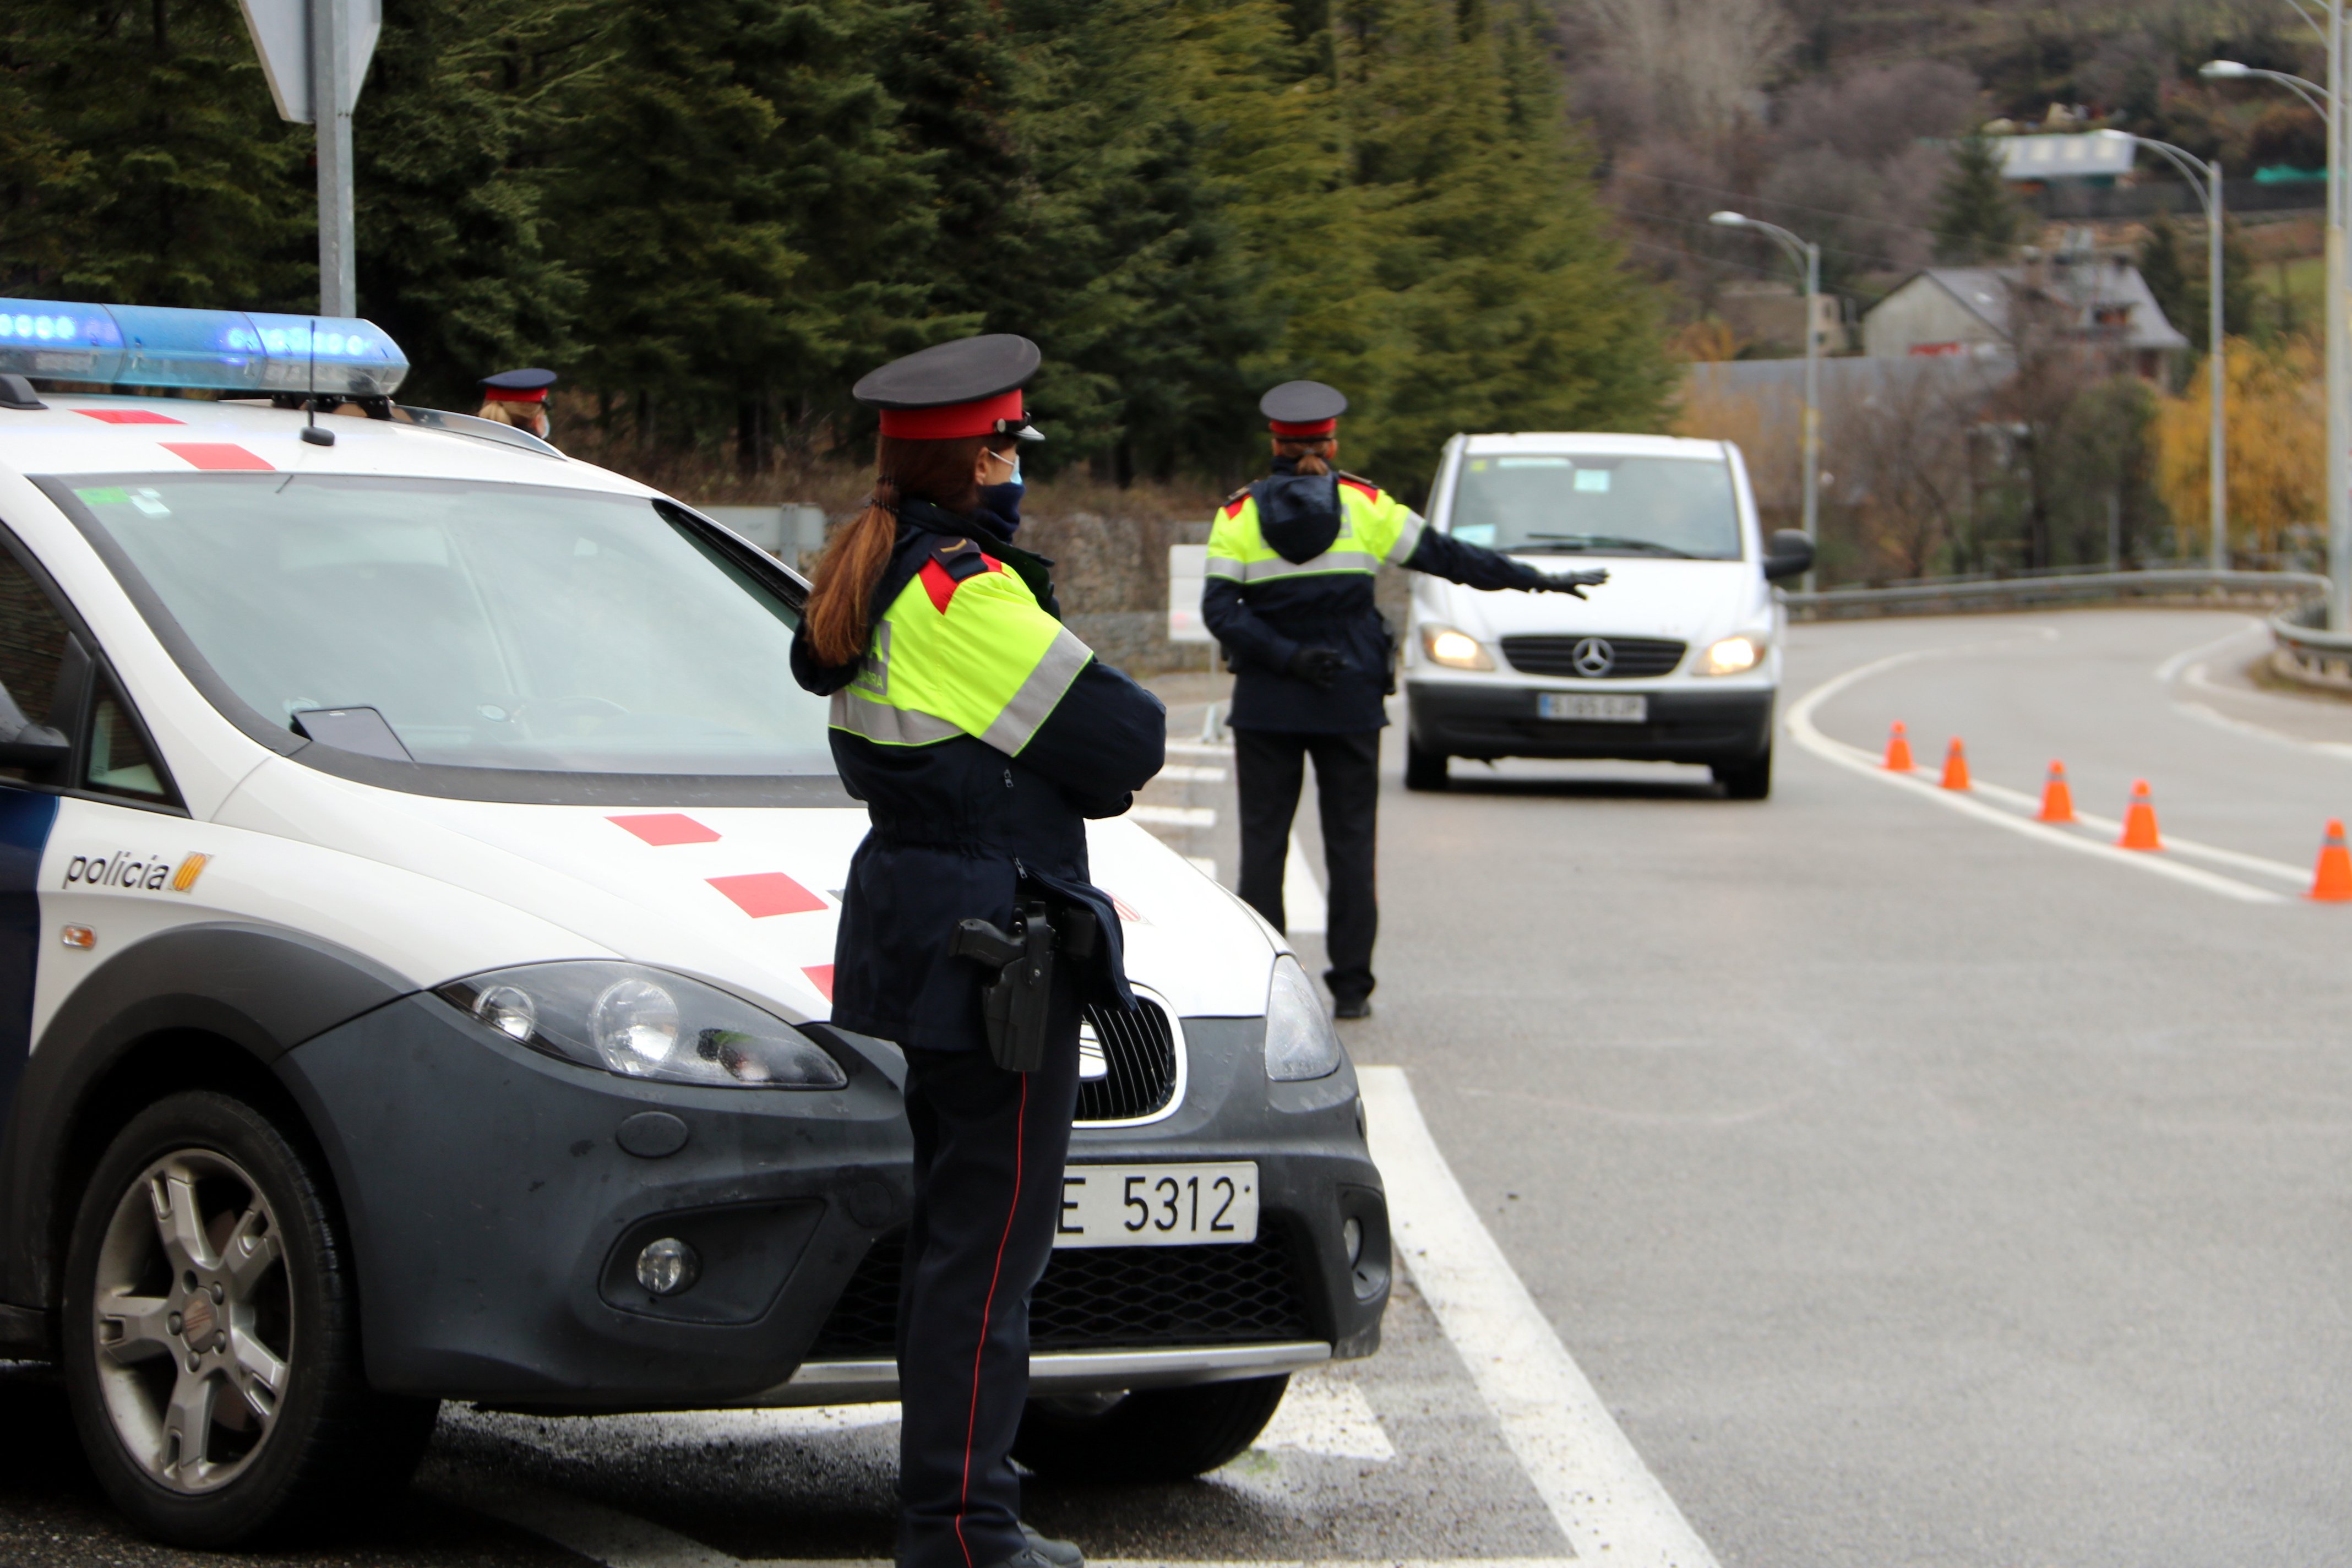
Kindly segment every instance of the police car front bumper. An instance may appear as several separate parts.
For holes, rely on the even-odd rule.
[[[854,1061],[847,1089],[815,1092],[707,1089],[645,1083],[557,1061],[496,1037],[429,994],[386,1005],[289,1053],[278,1066],[324,1146],[358,1265],[366,1370],[379,1389],[533,1408],[589,1410],[889,1400],[897,1391],[889,1338],[896,1279],[875,1277],[910,1211],[909,1140],[890,1061]],[[1070,1393],[1266,1375],[1376,1349],[1390,1270],[1385,1201],[1362,1139],[1352,1072],[1308,1084],[1269,1084],[1262,1068],[1263,1019],[1185,1019],[1191,1083],[1173,1114],[1145,1126],[1077,1131],[1073,1162],[1255,1160],[1260,1170],[1260,1243],[1252,1249],[1204,1247],[1085,1250],[1088,1286],[1129,1302],[1115,1328],[1084,1343],[1039,1343],[1040,1387]],[[1206,1333],[1150,1311],[1150,1291],[1181,1291],[1202,1268],[1253,1281],[1266,1297]],[[647,1242],[675,1235],[701,1255],[702,1279],[671,1298],[655,1298],[635,1281],[634,1259]],[[1361,1240],[1351,1260],[1340,1237],[1350,1217]]]
[[[1629,689],[1618,683],[1594,682],[1583,689],[1646,697],[1647,717],[1640,723],[1546,719],[1538,713],[1540,693],[1563,689],[1558,681],[1540,687],[1475,681],[1409,680],[1405,685],[1411,737],[1419,749],[1476,761],[1509,757],[1567,759],[1591,758],[1708,763],[1740,762],[1759,756],[1769,743],[1777,690],[1770,686],[1714,687],[1694,685]]]

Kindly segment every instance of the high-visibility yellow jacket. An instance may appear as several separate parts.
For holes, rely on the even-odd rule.
[[[976,916],[1010,929],[1016,896],[1047,897],[1092,908],[1110,941],[1101,989],[1124,1000],[1115,907],[1089,883],[1083,820],[1119,814],[1164,762],[1165,708],[1122,673],[1105,665],[1051,613],[1052,589],[1041,561],[1011,546],[982,518],[907,501],[891,564],[877,585],[868,652],[856,665],[820,667],[803,635],[793,644],[794,672],[805,688],[829,695],[831,748],[845,784],[867,805],[871,830],[853,858],[836,941],[834,1022],[918,1049],[977,1049],[983,1042],[977,992],[988,976],[976,963],[946,953],[957,921]]]
[[[1393,686],[1394,638],[1374,605],[1374,576],[1383,562],[1485,589],[1543,587],[1551,580],[1538,570],[1426,528],[1420,515],[1377,487],[1352,475],[1301,476],[1289,459],[1276,459],[1273,475],[1230,498],[1213,521],[1202,599],[1203,620],[1221,643],[1236,675],[1229,722],[1237,728],[1328,733],[1371,731],[1387,723],[1383,698]],[[1328,691],[1288,673],[1295,656],[1309,646],[1334,648],[1344,660],[1342,674]]]

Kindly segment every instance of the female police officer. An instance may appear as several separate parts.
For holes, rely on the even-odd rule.
[[[1164,709],[1059,624],[1044,562],[1011,546],[994,515],[979,509],[979,487],[1003,482],[1027,426],[1021,389],[1039,364],[1029,340],[1000,333],[941,344],[892,363],[861,380],[853,395],[882,411],[873,499],[822,557],[792,660],[803,686],[831,697],[830,742],[841,776],[871,818],[845,887],[835,970],[835,1023],[898,1044],[907,1052],[916,1200],[900,1292],[898,1357],[903,1410],[898,1563],[905,1568],[1041,1568],[1081,1561],[1074,1549],[1025,1531],[1009,1454],[1026,1399],[1027,1299],[1049,1256],[1076,1095],[1080,1004],[1133,1005],[1120,968],[1118,920],[1108,899],[1089,885],[1084,819],[1118,816],[1163,763]],[[1019,992],[1044,944],[1050,994]]]
[[[1326,979],[1340,1018],[1369,1016],[1377,917],[1373,878],[1379,731],[1387,722],[1383,697],[1393,689],[1393,642],[1374,602],[1374,574],[1383,560],[1476,588],[1570,593],[1606,581],[1606,572],[1549,574],[1423,527],[1422,518],[1370,482],[1329,469],[1345,395],[1320,382],[1295,381],[1275,387],[1260,401],[1273,439],[1272,476],[1231,497],[1212,523],[1202,614],[1237,673],[1228,723],[1234,729],[1242,843],[1239,894],[1278,929],[1284,928],[1283,871],[1307,754],[1315,762],[1328,879]]]

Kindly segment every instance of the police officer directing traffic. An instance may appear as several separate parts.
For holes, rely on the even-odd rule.
[[[1375,980],[1370,963],[1378,921],[1374,883],[1379,731],[1387,722],[1384,697],[1393,690],[1394,637],[1374,605],[1374,574],[1383,561],[1480,589],[1573,593],[1606,581],[1606,572],[1548,574],[1425,527],[1420,516],[1369,481],[1330,469],[1345,395],[1320,382],[1291,381],[1268,391],[1259,405],[1272,433],[1272,474],[1234,495],[1216,515],[1208,548],[1202,614],[1236,674],[1227,726],[1234,731],[1242,842],[1240,896],[1278,929],[1286,928],[1283,874],[1307,757],[1314,758],[1328,872],[1327,980],[1338,1018],[1369,1017]]]
[[[521,429],[542,439],[550,438],[551,426],[547,402],[551,390],[558,379],[557,372],[543,368],[530,367],[497,373],[482,378],[483,402],[478,416]]]
[[[842,780],[867,806],[871,828],[852,859],[837,932],[833,1023],[899,1044],[909,1061],[905,1098],[914,1144],[914,1206],[902,1277],[898,1342],[903,1416],[898,1563],[907,1568],[1069,1568],[1084,1561],[1076,1548],[1027,1531],[1010,1455],[1027,1397],[1028,1300],[1053,1246],[1077,1089],[1080,1006],[1134,1006],[1123,973],[1118,914],[1089,879],[1085,819],[1118,816],[1163,763],[1164,708],[1061,625],[1045,561],[1011,545],[1002,511],[982,509],[982,488],[1002,507],[1021,439],[1033,438],[1021,390],[1040,363],[1027,339],[995,333],[935,346],[886,365],[857,383],[853,395],[881,411],[874,495],[821,558],[792,661],[802,686],[831,698],[829,741]]]

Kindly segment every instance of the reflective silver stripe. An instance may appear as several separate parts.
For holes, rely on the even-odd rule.
[[[1204,575],[1239,580],[1245,576],[1244,563],[1235,558],[1210,557],[1205,560]]]
[[[829,716],[830,726],[882,744],[922,745],[951,738],[963,732],[954,723],[937,716],[853,696],[847,688],[833,694]]]
[[[1294,575],[1329,574],[1349,572],[1373,573],[1380,563],[1379,559],[1368,552],[1332,550],[1301,563],[1294,563],[1278,556],[1266,560],[1249,563],[1244,569],[1244,581],[1255,582]]]
[[[1405,522],[1397,539],[1391,545],[1387,556],[1389,562],[1401,565],[1408,559],[1418,543],[1425,527],[1425,521],[1419,513],[1407,510]]]
[[[852,684],[853,688],[868,693],[877,698],[887,698],[889,658],[893,629],[890,622],[884,620],[876,626],[873,643]]]
[[[1057,705],[1061,698],[1093,656],[1091,649],[1066,627],[1062,627],[1032,670],[980,739],[1009,755],[1018,755]]]

